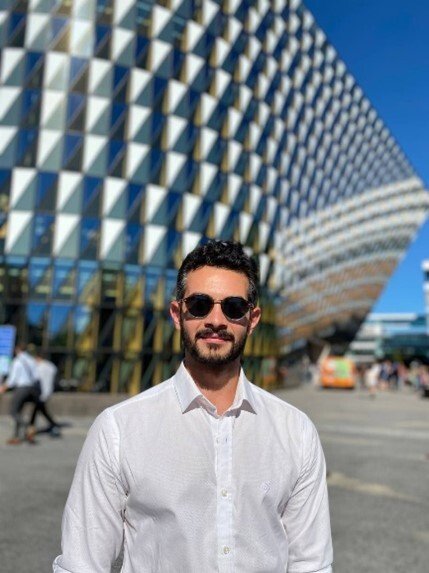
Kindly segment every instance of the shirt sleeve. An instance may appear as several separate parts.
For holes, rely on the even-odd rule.
[[[282,518],[283,525],[286,531],[289,543],[288,573],[331,573],[333,556],[328,497],[326,478],[326,467],[324,455],[316,429],[309,419],[305,419],[303,430],[303,450],[301,471],[285,509]]]
[[[89,432],[80,455],[63,515],[62,526],[62,554],[55,559],[53,566],[53,573],[109,573],[121,549],[123,537],[123,520],[126,498],[126,493],[119,476],[119,431],[111,413],[107,410],[97,418]]]
[[[19,362],[16,359],[12,360],[10,370],[6,381],[6,385],[8,388],[12,388],[16,386],[20,373],[20,368],[23,368],[22,367]]]

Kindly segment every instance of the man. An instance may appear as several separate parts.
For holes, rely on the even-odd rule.
[[[37,386],[37,381],[36,364],[34,358],[27,352],[22,344],[15,345],[15,356],[12,361],[10,371],[7,380],[0,388],[0,393],[4,393],[8,389],[13,389],[13,395],[10,404],[10,414],[14,420],[15,424],[15,428],[14,435],[6,441],[8,445],[20,445],[25,438],[30,444],[34,444],[34,436],[30,435],[26,435],[26,425],[22,415],[23,409],[26,403],[31,402],[36,403],[40,392]]]
[[[27,431],[27,436],[31,438],[36,434],[36,429],[35,425],[37,416],[39,412],[42,414],[47,421],[49,425],[46,431],[50,433],[52,437],[60,437],[61,434],[59,426],[49,412],[46,403],[51,396],[54,390],[54,383],[57,372],[57,367],[50,361],[43,358],[39,350],[35,354],[37,378],[40,381],[41,391],[40,395],[37,401],[34,405],[29,427]]]
[[[196,249],[186,257],[178,273],[177,299],[171,303],[170,312],[175,326],[181,333],[185,354],[183,363],[171,379],[107,410],[99,416],[90,431],[82,451],[63,517],[62,555],[53,562],[56,573],[109,572],[123,545],[123,573],[287,572],[292,573],[331,573],[332,551],[324,458],[315,428],[305,415],[293,407],[250,383],[241,368],[240,360],[246,340],[260,321],[261,311],[257,304],[257,267],[237,243],[213,241]]]

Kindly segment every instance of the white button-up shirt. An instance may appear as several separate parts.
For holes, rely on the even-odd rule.
[[[215,407],[203,396],[182,364],[175,376],[163,383],[106,410],[98,417],[90,430],[79,459],[63,517],[62,555],[56,558],[53,569],[55,573],[109,573],[124,541],[123,573],[278,573],[331,573],[332,549],[324,456],[316,430],[307,416],[292,406],[250,383],[241,372],[234,404],[220,417]]]
[[[57,367],[51,362],[47,360],[37,361],[37,375],[41,385],[41,391],[40,400],[44,402],[48,400],[54,391],[54,387],[55,377],[57,373]]]
[[[36,361],[31,355],[24,351],[21,351],[12,361],[10,371],[6,383],[9,388],[24,387],[32,386],[37,378],[37,374]]]

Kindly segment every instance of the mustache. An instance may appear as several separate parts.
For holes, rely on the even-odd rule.
[[[206,338],[211,336],[214,335],[218,336],[220,339],[230,341],[234,341],[235,337],[225,329],[220,329],[207,328],[200,330],[196,335],[196,339],[202,338]]]

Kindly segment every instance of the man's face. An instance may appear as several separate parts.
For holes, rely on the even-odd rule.
[[[236,320],[232,320],[225,316],[220,304],[215,304],[208,314],[201,318],[196,318],[191,315],[185,302],[174,301],[171,305],[171,314],[176,326],[181,332],[186,354],[197,362],[211,366],[220,366],[233,362],[239,358],[243,352],[247,337],[254,329],[259,321],[260,315],[260,308],[249,309],[243,317]],[[188,273],[184,298],[197,294],[209,295],[214,301],[219,301],[229,297],[241,297],[247,300],[249,283],[246,275],[230,270],[207,266]]]

